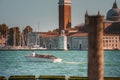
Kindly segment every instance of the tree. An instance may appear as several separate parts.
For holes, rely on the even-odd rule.
[[[0,27],[0,32],[1,36],[4,36],[2,37],[7,38],[8,32],[8,26],[5,24],[1,24]]]
[[[20,36],[20,31],[19,27],[14,27],[9,29],[8,44],[12,46],[14,45],[15,46],[19,46],[20,44],[21,39],[20,41],[21,34]]]
[[[25,39],[23,39],[25,43],[26,47],[27,46],[27,42],[28,34],[31,32],[33,32],[33,30],[31,26],[26,26],[26,27],[23,31],[23,38]]]

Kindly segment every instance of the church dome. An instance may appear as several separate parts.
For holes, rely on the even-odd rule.
[[[120,21],[120,10],[117,5],[116,0],[113,5],[112,9],[110,9],[107,13],[107,20],[116,21]]]

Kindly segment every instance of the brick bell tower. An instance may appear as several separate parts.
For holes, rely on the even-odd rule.
[[[58,2],[59,6],[59,32],[60,34],[61,30],[66,30],[71,28],[71,0],[59,0],[59,4]]]

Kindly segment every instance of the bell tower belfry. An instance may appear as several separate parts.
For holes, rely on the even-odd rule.
[[[59,32],[61,32],[61,30],[66,30],[71,28],[71,0],[59,0],[59,4],[58,2],[59,6]]]

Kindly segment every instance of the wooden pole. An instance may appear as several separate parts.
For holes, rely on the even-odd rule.
[[[88,16],[89,21],[88,28],[88,80],[104,80],[104,59],[103,44],[103,24],[104,16],[97,15],[95,16]]]

